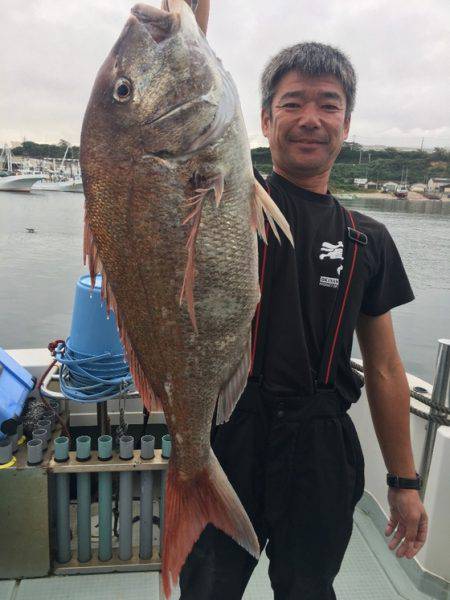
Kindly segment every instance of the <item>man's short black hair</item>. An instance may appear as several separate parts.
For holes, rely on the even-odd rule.
[[[284,75],[292,71],[296,71],[308,76],[334,75],[342,85],[346,98],[346,118],[349,118],[354,108],[356,92],[356,75],[353,67],[346,55],[338,49],[331,46],[315,42],[305,42],[285,48],[270,60],[263,72],[261,80],[262,106],[271,114],[272,102],[278,84]]]

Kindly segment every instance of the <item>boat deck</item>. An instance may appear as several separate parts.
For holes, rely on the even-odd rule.
[[[431,596],[418,590],[402,567],[399,560],[389,551],[385,540],[369,516],[362,508],[358,507],[355,513],[355,525],[351,541],[340,572],[335,582],[335,589],[338,600],[427,600],[431,599],[450,600],[450,593],[437,593]],[[55,576],[17,581],[11,580],[0,581],[0,600],[91,600],[127,600],[131,598],[150,600],[162,600],[160,587],[159,574],[154,572],[137,572],[90,575]],[[271,600],[273,596],[267,573],[268,561],[264,554],[254,573],[244,596],[244,600]],[[179,594],[174,592],[171,600],[178,600]]]

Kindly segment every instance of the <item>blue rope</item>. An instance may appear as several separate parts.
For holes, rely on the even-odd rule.
[[[128,365],[123,354],[112,354],[108,352],[96,356],[88,355],[74,351],[70,346],[70,337],[67,342],[58,344],[55,350],[55,358],[62,365],[60,375],[60,385],[61,391],[68,399],[83,403],[101,402],[119,397],[125,393],[133,386],[133,382]]]

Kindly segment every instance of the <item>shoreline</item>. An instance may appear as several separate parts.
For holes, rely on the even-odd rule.
[[[446,197],[443,197],[439,199],[431,199],[417,192],[408,191],[407,197],[400,198],[391,193],[367,192],[356,192],[340,191],[338,190],[333,193],[336,197],[346,199],[359,199],[363,200],[372,199],[381,201],[392,200],[418,202],[443,203],[450,203],[450,198]]]

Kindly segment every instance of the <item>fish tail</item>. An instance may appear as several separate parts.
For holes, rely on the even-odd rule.
[[[180,572],[193,546],[207,524],[211,523],[231,537],[252,555],[259,559],[260,549],[258,540],[250,520],[237,495],[232,487],[213,452],[211,450],[209,462],[194,479],[185,480],[179,471],[169,465],[164,521],[162,573],[164,596],[170,598],[172,586],[177,584]]]

